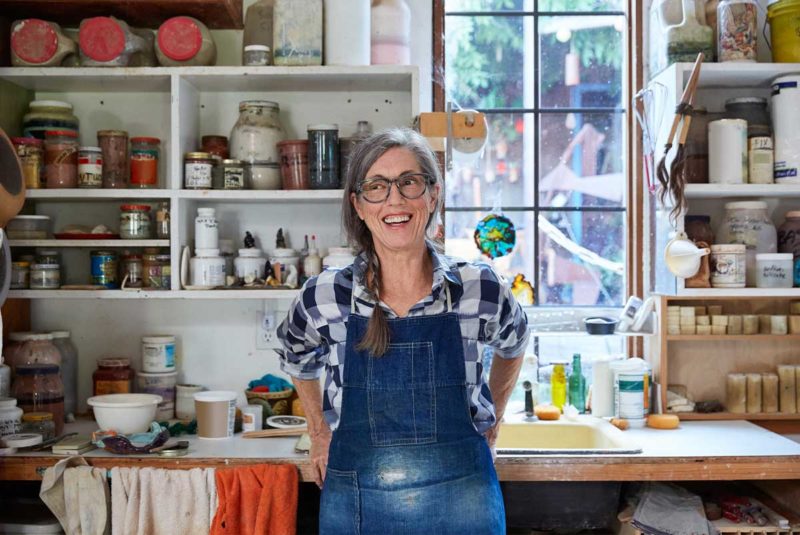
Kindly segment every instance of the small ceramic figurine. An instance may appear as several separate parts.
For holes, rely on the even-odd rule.
[[[255,240],[252,234],[248,231],[247,230],[245,235],[244,242],[244,247],[249,249],[251,248],[255,248]]]
[[[287,248],[286,240],[285,239],[282,228],[279,228],[279,229],[276,236],[276,248]]]

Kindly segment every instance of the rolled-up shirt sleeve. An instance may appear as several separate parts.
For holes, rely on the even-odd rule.
[[[327,362],[330,350],[327,341],[321,336],[304,304],[306,292],[313,292],[313,288],[304,287],[300,294],[292,304],[287,316],[278,328],[277,335],[283,349],[277,349],[280,359],[280,369],[293,377],[305,380],[313,380],[319,378]]]
[[[485,328],[486,344],[492,347],[501,358],[512,358],[522,355],[527,346],[529,338],[529,332],[527,320],[527,316],[519,303],[514,296],[509,285],[492,270],[488,268],[482,275],[485,283],[487,279],[497,283],[497,309],[492,319],[488,321]]]

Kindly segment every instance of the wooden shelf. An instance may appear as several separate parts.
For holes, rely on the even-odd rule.
[[[685,191],[686,198],[695,199],[718,199],[736,197],[800,197],[800,184],[687,184]]]
[[[37,17],[55,21],[67,26],[77,26],[83,18],[98,16],[117,16],[134,27],[156,28],[167,19],[174,16],[183,15],[195,17],[213,29],[241,29],[243,25],[243,9],[242,0],[127,0],[123,2],[112,0],[2,0],[2,13],[12,19],[30,17]]]
[[[800,334],[773,335],[769,334],[757,334],[753,335],[666,335],[667,341],[744,341],[749,342],[772,341],[780,340],[787,341],[800,341]]]
[[[737,289],[707,288],[700,289],[688,288],[678,288],[677,292],[679,297],[701,299],[727,299],[733,297],[746,297],[750,299],[765,299],[778,297],[793,298],[800,298],[800,288],[741,288]],[[675,296],[669,296],[668,299],[673,299]]]
[[[744,414],[724,412],[716,413],[675,413],[681,420],[690,421],[732,420],[749,420],[753,421],[776,420],[800,420],[800,413],[760,413]]]
[[[10,247],[37,247],[60,248],[128,248],[151,247],[169,247],[171,242],[167,239],[161,240],[156,239],[146,240],[113,239],[107,240],[77,240],[55,239],[48,239],[44,240],[9,240]]]

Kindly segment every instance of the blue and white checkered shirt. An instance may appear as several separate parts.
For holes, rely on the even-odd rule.
[[[429,248],[433,264],[433,278],[432,293],[410,308],[409,317],[444,313],[448,309],[444,289],[445,280],[449,285],[453,309],[459,316],[465,361],[467,386],[473,422],[478,432],[482,433],[495,423],[494,409],[483,372],[483,348],[489,346],[502,358],[520,357],[527,345],[529,335],[526,315],[513,296],[510,288],[490,266],[446,257]],[[323,409],[326,420],[332,429],[337,428],[342,400],[341,379],[344,362],[348,320],[351,310],[351,294],[354,276],[356,281],[354,298],[359,315],[369,317],[375,305],[367,293],[363,283],[367,265],[365,257],[361,255],[348,268],[330,269],[308,280],[293,303],[286,318],[278,328],[278,337],[284,349],[278,351],[281,359],[281,369],[293,377],[309,380],[317,379],[325,368],[326,375]],[[381,303],[388,318],[396,317],[393,311]]]

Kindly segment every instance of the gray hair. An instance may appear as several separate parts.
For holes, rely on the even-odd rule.
[[[345,234],[349,243],[367,256],[368,264],[368,272],[366,278],[366,290],[377,303],[369,323],[367,332],[357,348],[370,351],[375,356],[382,356],[388,348],[389,331],[385,315],[377,302],[379,301],[381,286],[381,274],[380,263],[375,250],[372,235],[364,221],[360,219],[351,201],[351,194],[357,194],[360,184],[366,177],[368,171],[380,157],[392,148],[404,148],[413,154],[422,172],[432,178],[433,184],[428,186],[428,194],[437,184],[441,185],[442,181],[437,158],[424,137],[413,130],[406,128],[390,128],[376,133],[356,145],[351,153],[345,176],[344,193],[342,204],[342,223]],[[429,243],[434,236],[436,219],[443,202],[443,191],[439,192],[436,203],[436,207],[425,226]]]

